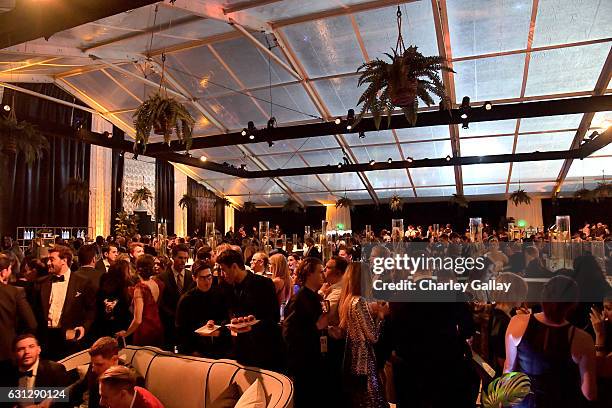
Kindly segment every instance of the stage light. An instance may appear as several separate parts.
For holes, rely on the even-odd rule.
[[[469,120],[465,119],[466,120],[462,121],[462,129],[469,129]]]
[[[360,130],[359,133],[359,138],[363,138],[362,139],[366,138],[365,132],[362,130]]]
[[[392,159],[391,157],[387,159],[387,163],[391,164],[393,160]]]
[[[255,135],[254,134],[250,134],[249,137],[250,140],[254,140],[255,139]]]
[[[241,133],[242,136],[246,136],[247,134],[247,129],[245,128],[244,127]]]
[[[200,161],[205,162],[207,161],[207,157],[204,155],[203,154],[200,158]]]
[[[351,130],[352,129],[355,118],[355,113],[353,109],[349,109],[347,113],[347,127],[346,125],[347,130]]]
[[[450,161],[451,160],[451,156],[449,155],[446,156],[446,161]]]
[[[268,121],[267,124],[267,128],[268,130],[272,129],[276,127],[276,119],[275,117],[271,117]]]
[[[9,112],[11,109],[10,105],[4,105],[3,107],[4,111]]]
[[[470,99],[468,96],[464,96],[460,107],[461,115],[460,114],[461,119],[467,119],[470,109]]]
[[[241,164],[240,166],[240,170],[245,171],[246,171],[246,169],[247,165],[245,164]]]
[[[270,140],[267,142],[269,146],[270,147],[274,146],[274,142]]]
[[[486,111],[487,109],[487,111],[492,109],[492,103],[490,101],[486,101],[483,106]]]
[[[369,164],[371,165],[369,166],[373,166],[375,164],[375,160],[370,160]]]
[[[411,157],[407,157],[406,160],[408,163],[412,163],[413,162],[413,158]]]
[[[343,167],[342,166],[342,164],[340,161],[337,166],[339,168]]]
[[[337,117],[334,121],[335,124],[338,125],[341,123],[341,118],[339,117]]]
[[[105,131],[101,134],[105,137],[109,139],[113,139],[111,138],[113,137],[111,133],[107,131]]]

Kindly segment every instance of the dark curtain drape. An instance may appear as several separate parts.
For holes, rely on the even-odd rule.
[[[118,149],[113,149],[112,154],[112,165],[111,182],[112,186],[111,203],[111,234],[114,234],[116,221],[116,216],[123,208],[123,192],[122,192],[124,168],[124,156],[122,151]],[[125,136],[123,131],[113,125],[113,139],[123,141]]]
[[[187,229],[189,234],[194,235],[199,233],[204,234],[206,222],[215,222],[215,226],[218,230],[220,226],[217,215],[219,210],[216,209],[221,206],[215,206],[216,199],[212,198],[209,198],[210,192],[204,187],[189,177],[187,177],[187,193],[191,195],[197,199],[197,204],[195,208],[188,208],[188,222]]]
[[[169,234],[174,234],[174,207],[179,204],[174,202],[174,167],[167,161],[156,159],[156,175],[155,179],[156,185],[155,195],[156,201],[156,220],[158,221],[162,218],[167,219],[167,229]]]
[[[217,205],[215,207],[215,226],[221,233],[223,236],[225,233],[225,216],[226,206],[222,199],[218,199],[217,201]]]
[[[89,180],[90,146],[82,142],[62,137],[75,132],[79,126],[89,127],[91,114],[36,97],[5,89],[2,103],[10,105],[15,111],[18,120],[26,120],[36,125],[49,141],[50,148],[39,161],[28,167],[21,156],[13,157],[2,156],[1,176],[3,180],[2,191],[2,199],[7,201],[2,207],[0,226],[4,234],[15,236],[17,226],[49,226],[86,227],[88,222],[88,202],[77,204],[66,198],[62,191],[70,179],[77,176],[85,180]],[[80,102],[53,84],[20,84],[22,86],[43,94],[75,103]]]

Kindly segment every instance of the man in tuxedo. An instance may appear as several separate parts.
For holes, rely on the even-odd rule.
[[[108,272],[109,266],[115,262],[119,254],[118,244],[111,242],[106,246],[102,248],[102,258],[95,264],[95,268],[102,274]]]
[[[190,273],[186,273],[185,266],[189,258],[189,248],[184,244],[179,244],[173,247],[172,252],[173,263],[172,267],[157,276],[164,283],[164,288],[159,299],[159,308],[160,318],[165,330],[165,335],[166,347],[172,349],[176,345],[175,326],[177,304],[182,294],[192,289],[195,285]]]
[[[99,287],[101,276],[106,272],[95,268],[95,254],[96,252],[95,245],[84,245],[79,249],[78,253],[78,257],[80,265],[79,269],[77,270],[76,274],[84,277],[90,280],[94,287],[95,291],[97,291]]]
[[[80,350],[85,346],[80,342],[90,329],[95,317],[95,288],[89,279],[79,274],[70,272],[70,265],[72,261],[72,251],[66,246],[56,246],[49,250],[48,266],[50,274],[37,282],[34,298],[34,308],[38,323],[39,333],[47,355],[51,358],[57,360]]]
[[[8,281],[11,274],[11,261],[9,257],[0,253],[0,356],[0,364],[4,361],[10,360],[12,353],[11,346],[17,332],[20,328],[27,332],[35,332],[37,324],[36,320],[29,304],[26,299],[26,295],[24,289],[19,287],[8,285]]]
[[[113,366],[106,370],[99,379],[100,405],[110,408],[164,408],[163,404],[149,391],[142,387],[136,386],[137,379],[134,371],[124,366]]]
[[[311,237],[307,237],[304,241],[307,247],[307,249],[304,254],[304,258],[308,257],[312,257],[320,259],[322,259],[322,257],[319,251],[315,245],[314,239],[311,238]]]

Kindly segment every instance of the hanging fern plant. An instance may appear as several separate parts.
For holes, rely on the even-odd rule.
[[[173,98],[168,97],[160,92],[156,92],[140,105],[134,114],[134,124],[136,131],[136,137],[134,145],[134,153],[140,152],[139,145],[143,146],[143,152],[146,148],[152,128],[156,134],[163,135],[165,143],[170,144],[173,132],[179,141],[185,145],[185,150],[189,151],[192,143],[192,133],[195,123],[194,119],[185,106],[178,102]]]
[[[585,188],[584,188],[577,190],[573,195],[574,198],[578,200],[587,200],[587,201],[592,199],[592,191]]]
[[[603,181],[605,182],[599,183],[598,182],[598,186],[593,190],[593,194],[596,199],[603,199],[612,197],[612,183],[610,183]]]
[[[8,155],[15,155],[22,153],[27,165],[30,166],[38,159],[42,156],[43,152],[49,150],[49,143],[46,137],[40,133],[36,127],[30,123],[25,121],[18,122],[13,108],[7,118],[0,114],[0,151]],[[14,98],[11,106],[14,106]]]
[[[197,204],[197,199],[193,196],[187,193],[182,196],[183,197],[179,200],[178,204],[180,208],[185,209],[189,208],[190,209],[194,208]]]
[[[453,194],[449,201],[450,204],[456,205],[461,208],[467,208],[469,204],[469,202],[465,196],[461,194]]]
[[[71,178],[67,184],[62,191],[62,193],[67,195],[68,199],[76,203],[85,203],[89,199],[90,193],[89,187],[89,183],[77,176],[78,177]]]
[[[390,209],[395,212],[400,211],[402,210],[403,204],[403,203],[400,197],[396,194],[391,197],[390,202]]]
[[[250,214],[256,212],[257,209],[255,203],[251,201],[247,201],[243,203],[243,212],[246,214]]]
[[[354,205],[352,201],[352,200],[345,196],[338,199],[335,204],[336,208],[346,208],[350,210],[354,210]]]
[[[282,208],[283,213],[284,212],[295,213],[300,213],[304,211],[304,209],[299,202],[291,198],[288,198],[285,202]]]
[[[505,374],[500,377],[495,379],[489,386],[483,397],[483,408],[497,408],[512,407],[517,405],[523,401],[526,396],[530,393],[531,387],[530,377],[525,374],[517,372],[511,372]]]
[[[531,201],[531,198],[526,194],[524,190],[519,188],[511,194],[509,198],[514,204],[516,206],[523,204],[529,205]]]
[[[131,198],[131,202],[137,206],[139,206],[144,202],[148,202],[153,199],[153,195],[151,191],[147,187],[143,186],[142,188],[135,190],[132,194]]]

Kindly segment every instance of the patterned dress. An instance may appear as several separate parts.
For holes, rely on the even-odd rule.
[[[374,349],[374,345],[378,340],[383,320],[374,320],[369,311],[367,302],[364,297],[353,297],[349,314],[345,355],[345,368],[349,380],[347,386],[351,401],[350,406],[356,408],[389,408],[385,398],[384,389],[376,365],[376,359]]]

